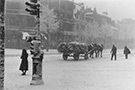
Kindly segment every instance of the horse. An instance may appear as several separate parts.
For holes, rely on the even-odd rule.
[[[94,44],[95,50],[95,57],[97,58],[98,57],[102,57],[103,48],[104,48],[103,44],[100,45]]]
[[[94,44],[90,44],[89,46],[88,44],[88,53],[90,54],[89,57],[94,58],[94,53],[95,49]]]

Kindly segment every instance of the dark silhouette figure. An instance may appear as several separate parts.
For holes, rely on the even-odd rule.
[[[28,54],[25,48],[24,50],[23,48],[22,53],[22,54],[20,58],[22,59],[19,70],[23,71],[22,72],[22,75],[25,75],[27,70],[28,70]]]
[[[95,55],[97,56],[94,57],[100,57],[98,56],[102,57],[103,48],[104,48],[103,44],[99,45],[96,45],[95,51]]]
[[[111,50],[111,60],[113,60],[113,56],[116,61],[116,57],[117,49],[115,45],[114,44]]]
[[[93,44],[89,44],[91,45],[88,45],[88,51],[90,55],[88,55],[92,58],[94,58],[94,50],[95,48]]]
[[[129,49],[129,47],[128,49],[126,45],[124,48],[125,59],[128,59],[128,54],[132,53],[131,52]]]

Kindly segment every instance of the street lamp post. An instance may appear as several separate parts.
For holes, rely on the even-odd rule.
[[[33,59],[33,66],[32,71],[33,69],[32,76],[32,80],[30,84],[31,85],[39,85],[44,83],[42,79],[42,61],[44,53],[43,52],[41,49],[41,41],[35,40],[34,39],[31,43],[31,47],[32,47],[31,53],[33,54],[32,61]]]
[[[26,8],[25,10],[31,14],[29,15],[34,15],[36,20],[36,25],[37,23],[36,27],[37,33],[35,36],[36,37],[31,38],[31,40],[29,40],[30,44],[30,51],[33,56],[32,57],[32,64],[33,62],[32,71],[32,80],[30,84],[31,85],[40,85],[44,83],[42,79],[42,61],[44,53],[43,52],[41,48],[41,44],[40,29],[40,7],[39,0],[30,0],[31,3],[27,2],[25,4],[30,7],[30,9]]]

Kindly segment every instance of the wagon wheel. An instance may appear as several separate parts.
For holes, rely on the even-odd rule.
[[[74,60],[78,60],[79,58],[79,54],[74,54],[73,58],[74,56]]]
[[[88,58],[88,54],[86,54],[88,53],[84,54],[84,59],[87,60]]]
[[[63,54],[63,59],[66,60],[67,60],[68,56],[67,54]]]

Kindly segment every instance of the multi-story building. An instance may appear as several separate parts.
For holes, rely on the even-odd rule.
[[[85,18],[85,12],[84,3],[74,3],[74,7],[75,5],[73,16],[75,21],[74,24],[75,22],[74,30],[75,36],[75,40],[76,40],[80,42],[84,42],[85,41],[84,38],[85,40],[83,33],[84,29],[85,31],[85,26],[87,22]]]
[[[13,43],[14,44],[18,41],[18,37],[20,37],[19,41],[21,45],[22,39],[22,32],[25,31],[29,32],[34,31],[35,24],[35,20],[33,16],[29,15],[25,10],[26,7],[24,3],[26,2],[23,2],[17,1],[13,2],[7,1],[6,4],[6,25],[7,33],[5,34],[8,34],[6,38],[6,45],[13,46],[18,46],[16,45],[9,45]],[[51,33],[51,40],[50,44],[51,46],[56,47],[59,42],[64,41],[68,42],[69,41],[73,40],[75,36],[74,29],[74,25],[75,25],[74,21],[75,21],[73,17],[73,13],[75,6],[74,8],[74,3],[73,1],[65,0],[43,0],[41,1],[42,5],[48,4],[48,5],[50,9],[54,9],[54,11],[57,15],[57,17],[60,22],[58,30],[56,33]],[[22,45],[24,46],[23,43]]]
[[[113,21],[108,17],[104,15],[98,14],[96,11],[96,9],[92,10],[88,8],[85,9],[83,3],[75,3],[74,1],[68,0],[41,0],[42,5],[48,5],[51,10],[52,8],[57,16],[57,17],[60,22],[59,27],[57,32],[53,33],[51,33],[51,41],[50,43],[51,47],[55,47],[57,46],[59,42],[63,41],[68,42],[74,40],[78,40],[81,42],[83,42],[84,41],[83,30],[85,30],[85,24],[94,20],[99,24],[97,25],[101,25],[106,22],[112,24],[113,26]],[[6,38],[6,44],[10,46],[17,46],[15,45],[11,45],[9,44],[17,42],[16,40],[18,39],[20,43],[21,45],[22,41],[22,33],[23,31],[27,31],[29,32],[34,31],[35,23],[35,19],[34,17],[29,15],[25,10],[26,7],[24,3],[26,2],[11,2],[7,1],[6,4],[6,25],[7,33],[5,34],[8,34]],[[20,38],[19,40],[18,38],[18,37]],[[22,45],[24,46],[23,43]],[[92,14],[89,14],[90,13]]]
[[[25,45],[26,49],[28,47],[30,46],[24,41],[26,40],[22,40],[22,32],[27,31],[27,32],[32,31],[34,31],[34,26],[36,25],[35,22],[34,17],[29,15],[25,12],[24,2],[16,1],[15,2],[11,1],[6,1],[6,10],[5,12],[6,16],[5,14],[6,20],[5,18],[6,30],[6,37],[5,44],[6,44],[5,46],[9,48],[24,48]]]
[[[63,41],[67,42],[73,39],[74,37],[74,22],[73,13],[74,7],[74,3],[73,1],[65,0],[46,0],[41,2],[43,2],[43,4],[47,4],[51,10],[52,8],[56,14],[58,19],[60,22],[59,27],[57,33],[57,40],[58,40],[57,42]]]
[[[107,12],[102,13],[104,14],[99,14],[96,9],[95,7],[93,10],[90,8],[86,8],[85,13],[86,20],[88,23],[92,22],[96,22],[97,31],[94,33],[99,33],[101,34],[96,34],[97,36],[91,39],[95,39],[91,42],[99,43],[103,43],[105,47],[106,48],[110,48],[110,47],[113,42],[112,39],[113,39],[112,35],[113,36],[116,30],[113,29],[117,29],[115,27],[115,23],[111,18],[107,16]],[[101,30],[102,26],[103,27],[105,26],[103,25],[107,25],[110,26],[105,28],[107,29]],[[104,34],[103,32],[104,30]]]
[[[93,9],[93,10],[90,8],[86,8],[85,12],[86,10],[85,14],[86,13],[85,17],[86,15],[86,21],[88,22],[92,22],[93,21],[98,22],[96,23],[100,26],[105,24],[105,23],[109,24],[113,26],[115,26],[115,22],[109,17],[108,16],[103,14],[99,14],[96,10],[96,8]]]
[[[21,31],[21,29],[24,30],[28,30],[26,31],[33,30],[33,28],[35,25],[34,17],[32,16],[31,16],[25,12],[25,9],[23,5],[24,5],[24,2],[13,2],[7,1],[6,4],[6,29],[9,30],[16,30],[14,29]]]

